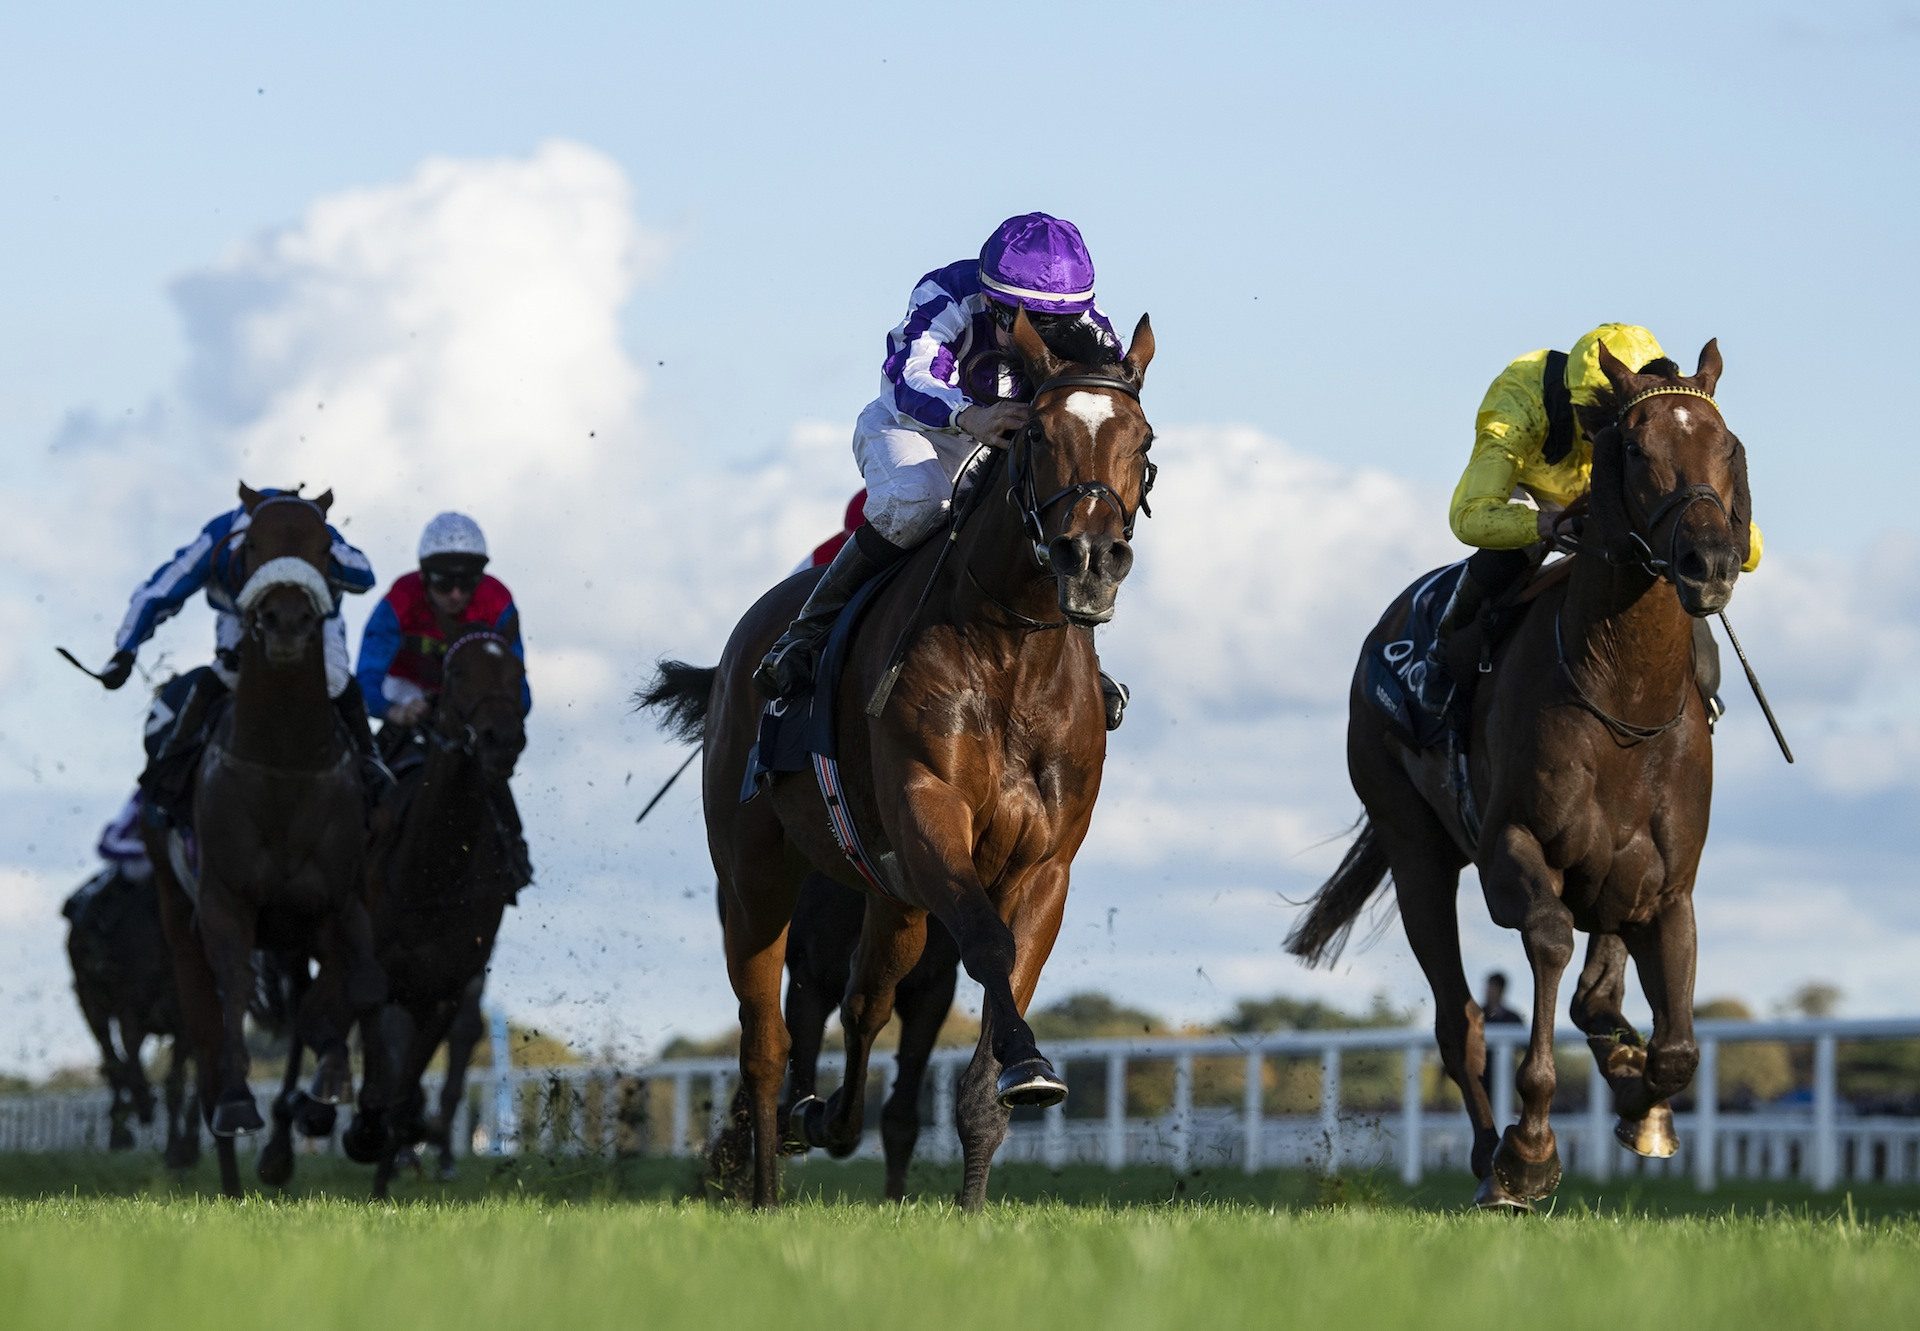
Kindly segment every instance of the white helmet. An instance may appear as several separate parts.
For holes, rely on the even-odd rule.
[[[487,548],[484,536],[478,524],[464,513],[444,512],[434,517],[426,526],[419,543],[418,556],[422,563],[434,556],[464,556],[484,562],[487,558]]]

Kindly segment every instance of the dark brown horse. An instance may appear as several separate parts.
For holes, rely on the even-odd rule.
[[[485,625],[469,625],[447,633],[440,694],[424,733],[428,752],[423,765],[396,789],[379,811],[368,869],[368,899],[380,963],[389,980],[389,998],[377,1030],[363,1026],[366,1072],[359,1109],[342,1143],[353,1158],[376,1165],[375,1196],[386,1197],[398,1152],[445,1134],[427,1121],[421,1080],[431,1059],[467,1005],[475,1006],[505,910],[515,893],[502,819],[496,811],[526,741],[521,704],[525,670],[506,638]],[[477,1035],[467,1039],[461,1066]]]
[[[1133,557],[1129,537],[1149,486],[1151,430],[1137,399],[1154,341],[1144,317],[1124,358],[1081,366],[1060,361],[1020,314],[1013,344],[1035,384],[1033,421],[980,483],[986,493],[950,541],[923,546],[874,602],[839,685],[837,739],[850,816],[886,885],[871,895],[841,1012],[847,1051],[846,1079],[821,1112],[794,1123],[796,1140],[844,1152],[861,1136],[869,1050],[893,1011],[895,987],[921,956],[930,912],[953,934],[964,968],[985,990],[981,1041],[957,1094],[965,1167],[961,1204],[981,1206],[992,1154],[1005,1135],[1010,1106],[1058,1103],[1067,1089],[1023,1018],[1061,923],[1071,864],[1092,819],[1107,741],[1091,627],[1109,620]],[[701,670],[668,662],[642,702],[672,709],[704,743],[704,800],[710,849],[724,896],[725,951],[742,1018],[741,1067],[753,1143],[755,1204],[775,1204],[783,1122],[778,1099],[791,1045],[779,998],[788,930],[800,882],[810,866],[853,888],[864,885],[833,839],[823,798],[811,776],[784,775],[746,804],[739,798],[763,703],[750,680],[755,668],[811,588],[803,572],[764,595],[737,626],[717,668]],[[905,664],[878,718],[867,708],[904,634]],[[917,617],[914,610],[946,543],[951,547]]]
[[[818,1065],[827,1023],[845,995],[866,912],[864,895],[815,872],[808,875],[799,892],[787,941],[785,1019],[791,1042],[787,1098],[794,1112],[805,1113],[808,1103],[817,1103]],[[880,1115],[887,1198],[905,1199],[908,1171],[920,1131],[920,1102],[929,1060],[953,1001],[959,957],[951,936],[936,920],[928,925],[924,951],[896,988],[895,1009],[900,1020],[895,1079]],[[737,1173],[743,1184],[751,1148],[750,1110],[743,1087],[734,1100],[730,1124],[710,1152],[710,1169],[732,1191]]]
[[[1725,608],[1749,548],[1751,512],[1744,451],[1710,397],[1723,369],[1717,345],[1709,341],[1691,378],[1666,361],[1632,373],[1602,346],[1599,357],[1613,390],[1581,415],[1594,452],[1588,512],[1568,579],[1539,596],[1501,649],[1476,696],[1471,723],[1471,785],[1483,817],[1478,838],[1468,838],[1440,755],[1408,750],[1363,693],[1364,665],[1350,695],[1348,767],[1367,814],[1359,837],[1287,945],[1312,963],[1335,957],[1352,923],[1389,872],[1407,935],[1435,995],[1437,1044],[1474,1125],[1479,1205],[1521,1207],[1552,1193],[1561,1171],[1548,1113],[1556,1082],[1552,1040],[1558,987],[1573,954],[1575,928],[1592,936],[1572,1008],[1613,1090],[1619,1140],[1644,1155],[1669,1156],[1675,1148],[1669,1099],[1689,1085],[1699,1057],[1692,1032],[1696,940],[1692,893],[1709,817],[1713,758],[1705,709],[1695,682],[1692,620]],[[1473,863],[1494,922],[1520,932],[1535,982],[1530,1045],[1517,1076],[1521,1122],[1499,1136],[1482,1078],[1487,1059],[1481,1019],[1462,968],[1455,907],[1459,871]],[[1645,1045],[1620,1010],[1629,952],[1654,1013],[1652,1039]],[[1369,637],[1365,653],[1397,636],[1409,603],[1403,593]]]
[[[116,864],[103,871],[70,898],[64,912],[70,923],[67,948],[74,975],[74,991],[88,1025],[102,1052],[102,1073],[111,1092],[109,1148],[118,1151],[134,1147],[130,1117],[150,1124],[157,1105],[141,1059],[148,1036],[172,1039],[165,1089],[167,1136],[164,1158],[170,1168],[188,1168],[198,1160],[200,1146],[197,1098],[190,1094],[186,1079],[189,1057],[153,880],[148,872],[132,873]]]
[[[223,1191],[238,1197],[240,1188],[233,1138],[265,1126],[250,1088],[244,1022],[254,987],[255,947],[318,961],[318,972],[296,1015],[299,1038],[319,1056],[312,1097],[325,1105],[345,1100],[352,1090],[346,1038],[353,1023],[381,1000],[385,985],[374,960],[371,927],[360,893],[365,852],[364,800],[353,753],[328,696],[322,626],[334,603],[327,575],[331,539],[325,520],[331,491],[312,500],[289,494],[264,497],[243,484],[239,495],[250,519],[234,561],[244,577],[238,600],[244,628],[233,700],[199,763],[192,821],[200,844],[197,882],[184,885],[171,871],[167,832],[154,827],[146,833],[183,1009],[199,1065],[201,1093],[219,1154]]]

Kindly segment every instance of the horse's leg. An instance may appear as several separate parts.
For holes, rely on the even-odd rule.
[[[1521,828],[1509,825],[1496,836],[1481,878],[1495,922],[1520,931],[1533,976],[1533,1011],[1529,1047],[1515,1078],[1522,1105],[1519,1123],[1506,1132],[1494,1154],[1492,1177],[1484,1183],[1478,1200],[1483,1204],[1528,1203],[1550,1195],[1559,1182],[1561,1170],[1549,1113],[1556,1084],[1553,1037],[1560,982],[1573,954],[1573,917],[1558,895],[1559,875],[1547,865],[1537,839]]]
[[[114,1151],[131,1150],[135,1142],[127,1123],[131,1107],[126,1093],[123,1060],[114,1040],[110,1008],[101,994],[92,986],[76,980],[75,991],[85,1020],[102,1053],[101,1073],[110,1091],[109,1120],[109,1149]]]
[[[193,907],[165,864],[165,850],[150,844],[162,922],[173,964],[174,978],[184,1033],[175,1040],[187,1039],[192,1046],[197,1090],[197,1113],[206,1117],[210,1129],[219,1091],[218,1073],[222,1034],[222,1014],[215,980],[208,956],[197,935]],[[241,1195],[239,1172],[232,1139],[214,1134],[223,1193],[233,1198]]]
[[[807,1103],[817,1097],[818,1061],[824,1040],[826,1022],[847,991],[865,915],[865,901],[836,883],[824,890],[856,898],[851,909],[842,910],[838,897],[821,897],[822,888],[803,885],[789,937],[785,1018],[791,1044],[788,1061],[787,1106],[790,1117],[785,1147],[802,1153],[810,1146],[802,1124],[792,1121],[792,1110],[800,1108],[802,1119],[809,1110]]]
[[[299,1100],[298,1083],[304,1063],[304,1045],[296,1028],[291,1031],[281,1089],[270,1107],[272,1130],[268,1140],[261,1149],[256,1164],[256,1174],[262,1182],[274,1187],[285,1187],[294,1173],[294,1158],[291,1137]]]
[[[198,1121],[188,1112],[187,1095],[187,1055],[183,1038],[176,1034],[170,1046],[168,1072],[165,1085],[165,1102],[167,1121],[167,1141],[163,1158],[168,1168],[181,1169],[191,1167],[198,1159]]]
[[[1640,1034],[1623,1012],[1628,951],[1624,938],[1611,934],[1590,935],[1587,956],[1569,1011],[1574,1024],[1587,1035],[1590,1049],[1609,1086],[1616,1114],[1620,1116],[1615,1136],[1630,1147],[1637,1143],[1656,1149],[1662,1137],[1672,1143],[1671,1111],[1655,1116],[1665,1122],[1649,1122],[1649,1112],[1654,1106],[1646,1090],[1645,1075],[1647,1052]]]
[[[740,1068],[753,1140],[753,1204],[766,1208],[778,1204],[780,1131],[779,1096],[790,1043],[780,1004],[786,939],[798,886],[784,864],[777,826],[770,824],[766,843],[736,853],[736,862],[751,855],[753,868],[735,870],[723,922],[729,977],[739,1002],[741,1028]]]
[[[123,1012],[119,1024],[132,1109],[143,1125],[151,1125],[154,1116],[156,1100],[142,1061],[142,1051],[149,1034],[142,1018]]]
[[[452,1004],[445,1005],[445,1013],[423,1012],[395,1003],[385,1009],[386,1041],[399,1058],[391,1067],[391,1089],[385,1108],[386,1131],[381,1155],[375,1162],[374,1199],[387,1200],[391,1181],[401,1154],[417,1141],[424,1100],[419,1083],[452,1018]]]
[[[1691,1083],[1700,1058],[1693,1031],[1693,1005],[1697,941],[1691,890],[1676,896],[1652,922],[1629,931],[1625,936],[1654,1016],[1653,1028],[1646,1052],[1644,1081],[1645,1109],[1634,1121],[1624,1118],[1615,1131],[1622,1142],[1637,1153],[1662,1158],[1673,1155],[1678,1145],[1667,1101]]]
[[[256,910],[210,875],[203,873],[198,909],[198,928],[217,987],[221,1026],[221,1038],[216,1082],[219,1097],[211,1106],[211,1125],[216,1136],[229,1138],[258,1131],[265,1125],[249,1085],[250,1057],[245,1038],[245,1016],[255,981],[253,951],[256,934]]]
[[[385,999],[386,981],[377,961],[370,917],[358,896],[350,896],[338,906],[319,931],[315,950],[317,969],[313,985],[301,1007],[300,1025],[316,1056],[316,1073],[310,1094],[321,1103],[338,1104],[353,1099],[352,1075],[348,1057],[348,1033],[357,1024],[361,1030],[368,1069],[385,1069],[384,1051],[380,1049],[379,1010]]]
[[[452,1140],[452,1132],[465,1092],[466,1078],[473,1052],[484,1033],[484,1021],[480,1004],[482,977],[477,977],[467,987],[447,1036],[448,1063],[439,1098],[438,1116],[433,1126],[433,1143],[437,1152],[437,1177],[444,1182],[455,1176],[455,1157]],[[603,1109],[603,1115],[611,1112],[610,1104]]]
[[[981,1040],[956,1092],[956,1127],[962,1143],[963,1177],[958,1202],[966,1210],[977,1210],[984,1204],[992,1157],[1007,1134],[1012,1104],[1004,1091],[1008,1071],[998,1050],[1002,1047],[992,1005],[983,1009]],[[1022,889],[1007,894],[1010,912],[1009,937],[1019,940],[1009,981],[1013,1015],[1031,1045],[1024,1016],[1061,925],[1070,877],[1066,865],[1049,865],[1037,869]],[[1057,1103],[1064,1095],[1064,1084],[1054,1074],[1062,1095],[1041,1103]]]
[[[886,1162],[886,1196],[891,1200],[905,1200],[907,1173],[920,1130],[920,1101],[925,1072],[939,1032],[952,1005],[957,975],[957,960],[943,928],[929,928],[920,964],[897,992],[897,1008],[902,1018],[896,1078],[882,1114],[881,1130]]]
[[[863,1130],[867,1082],[873,1044],[893,1014],[896,987],[918,959],[924,943],[927,917],[924,911],[909,911],[877,896],[868,898],[865,917],[840,1013],[845,1038],[846,1062],[842,1084],[830,1098],[819,1123],[810,1115],[799,1126],[812,1144],[825,1147],[836,1158],[848,1157],[858,1146]]]

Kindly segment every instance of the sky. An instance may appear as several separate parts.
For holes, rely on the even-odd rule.
[[[1431,1008],[1397,931],[1325,974],[1300,971],[1278,945],[1358,810],[1343,773],[1344,691],[1361,634],[1405,581],[1460,552],[1444,522],[1480,393],[1509,358],[1617,318],[1650,325],[1687,367],[1710,336],[1727,358],[1719,398],[1748,447],[1768,559],[1731,608],[1801,758],[1786,768],[1730,668],[1712,833],[1700,875],[1701,991],[1770,1006],[1807,979],[1835,980],[1851,1013],[1920,1011],[1913,827],[1920,809],[1920,534],[1902,494],[1920,484],[1913,427],[1920,8],[1908,5],[1485,6],[975,5],[956,15],[894,6],[336,5],[16,7],[0,32],[0,456],[7,461],[0,549],[0,1066],[38,1069],[92,1058],[67,986],[59,909],[136,772],[143,689],[106,695],[53,656],[55,643],[103,660],[131,588],[231,499],[237,481],[335,488],[338,516],[389,584],[433,512],[471,511],[522,606],[536,705],[519,790],[540,880],[504,929],[491,995],[516,1016],[628,1058],[731,1020],[693,782],[635,828],[632,815],[683,756],[624,702],[657,656],[712,660],[737,614],[833,527],[857,476],[847,445],[853,418],[877,390],[883,340],[919,274],[973,252],[1000,217],[1039,208],[1077,221],[1096,256],[1102,305],[1123,328],[1150,310],[1160,346],[1145,396],[1164,470],[1102,658],[1135,689],[1040,1001],[1096,987],[1184,1020],[1272,991]],[[211,618],[198,606],[164,627],[140,658],[159,678],[210,651]],[[1470,969],[1523,969],[1518,940],[1487,926],[1470,875],[1461,895]],[[347,607],[355,641],[374,598]]]

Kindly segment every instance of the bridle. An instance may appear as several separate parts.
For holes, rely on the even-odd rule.
[[[1063,487],[1043,501],[1038,498],[1032,466],[1032,451],[1046,439],[1037,411],[1009,448],[1009,503],[1017,510],[1037,568],[1044,570],[1051,566],[1042,522],[1046,512],[1065,500],[1071,508],[1090,498],[1108,505],[1120,520],[1124,539],[1131,540],[1138,515],[1152,516],[1148,499],[1158,473],[1157,463],[1147,459],[1138,510],[1130,513],[1118,493],[1102,481],[1078,481]],[[1091,388],[1116,391],[1138,402],[1140,395],[1137,385],[1116,376],[1089,374],[1061,374],[1041,383],[1029,401],[1037,408],[1040,399],[1051,392],[1068,388]]]
[[[1711,502],[1731,525],[1733,519],[1720,493],[1709,484],[1698,482],[1668,494],[1644,523],[1645,534],[1633,528],[1617,539],[1627,547],[1624,553],[1573,537],[1565,538],[1563,543],[1575,551],[1596,556],[1613,567],[1638,567],[1651,578],[1672,582],[1680,514],[1697,502]],[[1674,384],[1643,389],[1628,399],[1617,412],[1613,423],[1616,431],[1629,409],[1656,396],[1679,395],[1703,399],[1719,411],[1718,404],[1709,392],[1689,386]],[[1671,517],[1675,519],[1668,533],[1666,558],[1655,556],[1649,537],[1657,536],[1661,523]]]
[[[503,634],[490,630],[467,633],[449,645],[441,660],[441,674],[443,685],[441,704],[456,726],[444,728],[437,714],[433,725],[426,728],[427,740],[437,749],[459,753],[469,757],[477,757],[478,735],[472,719],[493,698],[483,697],[463,714],[455,710],[444,688],[448,669],[459,652],[470,644],[491,643],[511,652],[512,642]]]

